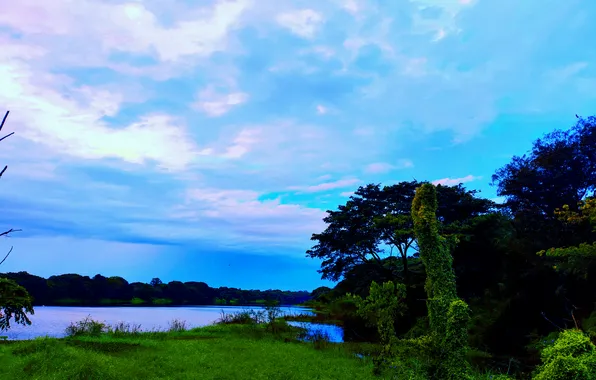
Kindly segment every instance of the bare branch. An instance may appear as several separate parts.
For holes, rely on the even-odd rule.
[[[22,230],[18,229],[12,229],[12,228],[8,230],[1,233],[0,232],[0,237],[3,236],[8,236],[10,233],[20,231]],[[1,131],[5,123],[10,111],[6,111],[6,112],[0,124],[0,131]],[[12,245],[10,249],[8,252],[5,256],[0,262],[0,265],[6,260],[11,253],[13,249]],[[0,177],[3,177],[2,176],[7,169],[8,165],[4,165],[6,166],[0,171]],[[4,140],[5,138],[9,137],[15,133],[11,132],[0,139],[0,141]]]
[[[12,245],[10,249],[4,258],[3,258],[1,262],[0,260],[0,265],[6,260],[11,253],[13,249]]]
[[[2,122],[0,124],[0,131],[1,131],[8,116],[10,111],[6,111],[6,113],[4,117],[3,118]]]
[[[0,236],[5,236],[13,232],[23,231],[19,229],[14,229],[10,228],[12,229],[5,231],[1,233],[0,232]]]
[[[12,132],[7,135],[1,138],[0,137],[0,141],[4,140],[5,138],[9,137],[15,133],[13,132]]]

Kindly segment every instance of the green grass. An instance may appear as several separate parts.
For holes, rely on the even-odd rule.
[[[95,337],[83,337],[59,339],[44,338],[31,341],[0,341],[0,379],[220,379],[278,379],[282,380],[303,379],[373,379],[369,362],[355,358],[338,344],[322,350],[316,350],[312,343],[303,343],[293,340],[296,330],[289,330],[275,335],[265,330],[264,326],[254,325],[219,325],[179,332],[159,332],[127,334],[105,334]]]

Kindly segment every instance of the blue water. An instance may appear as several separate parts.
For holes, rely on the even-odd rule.
[[[326,324],[322,324],[306,322],[298,322],[292,321],[287,323],[293,326],[305,328],[310,336],[321,334],[327,338],[331,342],[335,343],[339,343],[343,342],[343,331],[342,327],[334,325]]]
[[[0,336],[8,336],[8,339],[29,339],[46,336],[55,337],[65,337],[65,329],[72,322],[77,322],[89,316],[95,320],[101,321],[111,325],[121,322],[133,324],[141,324],[141,330],[166,329],[171,321],[175,319],[186,321],[187,325],[192,328],[212,324],[220,318],[222,311],[229,314],[245,310],[260,310],[260,307],[201,306],[175,307],[57,307],[43,306],[34,308],[35,314],[30,316],[32,322],[30,326],[13,325],[8,331],[0,332]],[[344,337],[340,327],[329,325],[314,324],[299,322],[291,322],[292,325],[307,328],[309,332],[324,331],[332,341],[341,342]],[[299,307],[281,307],[282,312],[287,315],[296,314],[313,314],[310,309]]]

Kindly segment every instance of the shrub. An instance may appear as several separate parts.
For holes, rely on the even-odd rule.
[[[538,368],[533,380],[562,380],[566,379],[583,380],[590,380],[596,378],[596,348],[587,336],[579,330],[567,330],[562,332],[554,343],[543,350],[541,355],[543,364]]]
[[[134,297],[131,301],[131,304],[134,305],[139,305],[147,303],[148,302],[138,297]]]
[[[65,330],[67,336],[71,337],[84,336],[98,336],[108,331],[108,327],[105,323],[93,320],[90,315],[81,321],[75,322],[71,322],[69,326]]]
[[[222,309],[220,318],[218,319],[217,323],[222,324],[257,324],[265,322],[265,311],[244,310],[233,313],[227,314]]]

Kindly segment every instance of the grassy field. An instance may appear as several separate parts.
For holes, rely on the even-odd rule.
[[[265,331],[264,326],[236,325],[216,325],[187,331],[173,332],[102,334],[98,336],[83,336],[60,339],[47,338],[30,341],[0,341],[0,379],[214,379],[278,379],[282,380],[303,379],[373,379],[370,362],[356,358],[339,345],[325,344],[324,349],[317,349],[313,343],[298,342],[294,338],[296,331],[275,334]]]

